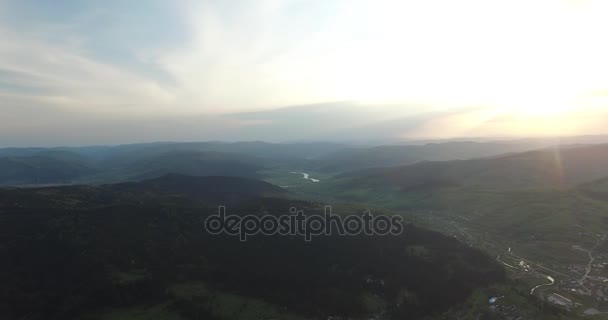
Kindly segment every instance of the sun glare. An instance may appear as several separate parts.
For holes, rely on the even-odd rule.
[[[563,115],[565,113],[576,111],[576,108],[567,106],[553,105],[538,104],[536,105],[527,105],[516,107],[512,107],[513,112],[523,116],[532,116],[551,117]]]

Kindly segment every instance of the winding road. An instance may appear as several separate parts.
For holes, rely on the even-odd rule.
[[[591,290],[584,286],[584,282],[589,276],[592,270],[592,265],[595,260],[595,258],[592,253],[600,244],[603,239],[603,238],[598,237],[596,241],[596,243],[593,248],[589,249],[586,249],[579,246],[573,246],[574,249],[577,250],[587,253],[588,257],[589,257],[589,261],[585,268],[585,273],[578,281],[580,285],[584,287],[587,291],[588,293],[592,291]]]
[[[544,269],[551,272],[571,279],[576,280],[576,278],[561,272],[549,268],[536,263],[529,260],[516,255],[512,251],[511,249],[504,253],[507,254],[514,258],[520,260],[522,264],[527,263],[529,268],[531,264],[532,265]],[[555,285],[555,279],[548,275],[541,273],[536,270],[532,269],[528,270],[524,268],[525,271],[529,271],[531,270],[535,272],[549,281],[549,283],[541,284],[534,287],[529,291],[532,296],[536,290],[542,287]],[[519,267],[511,265],[501,260],[500,258],[502,254],[496,257],[499,262],[508,267],[514,269],[520,269]]]

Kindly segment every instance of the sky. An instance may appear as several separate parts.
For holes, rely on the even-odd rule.
[[[319,0],[151,1],[0,0],[0,146],[117,143],[165,140],[268,140],[329,139],[333,136],[349,137],[348,129],[382,137],[381,131],[393,138],[444,138],[460,136],[506,136],[593,134],[608,133],[608,58],[608,42],[604,40],[608,27],[608,1],[560,0],[423,0]],[[390,135],[385,129],[385,123],[391,123]]]

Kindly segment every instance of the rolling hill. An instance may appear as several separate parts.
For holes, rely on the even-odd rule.
[[[346,184],[357,186],[372,186],[397,187],[403,190],[438,189],[446,187],[472,187],[488,189],[538,189],[549,188],[562,189],[608,176],[608,144],[582,146],[565,146],[494,157],[468,160],[448,161],[426,161],[407,166],[366,170],[343,175],[339,177],[347,180]]]
[[[343,172],[354,171],[368,168],[410,165],[418,162],[429,161],[438,161],[461,160],[493,156],[536,149],[548,145],[540,142],[523,140],[523,141],[485,142],[464,141],[427,143],[418,145],[391,145],[370,147],[348,148],[320,157],[315,165],[315,169],[321,172]]]
[[[586,147],[562,146],[557,149],[514,154],[550,144],[556,141],[518,140],[514,141],[488,142],[456,141],[413,145],[397,145],[356,147],[331,143],[290,143],[240,142],[232,143],[210,142],[136,144],[115,146],[5,149],[0,149],[0,159],[5,169],[0,168],[0,185],[98,183],[145,180],[171,173],[202,176],[217,175],[226,175],[256,178],[266,178],[264,171],[272,170],[286,172],[316,172],[324,176],[352,172],[373,168],[402,167],[391,169],[381,169],[364,178],[372,182],[371,176],[385,173],[385,177],[378,177],[380,181],[389,176],[396,180],[416,181],[416,175],[423,175],[431,180],[452,185],[465,181],[482,185],[493,184],[496,178],[506,184],[510,178],[511,187],[521,187],[528,184],[557,184],[563,178],[565,183],[584,181],[590,177],[596,177],[604,171],[586,172],[591,168],[599,168],[593,159],[603,159],[604,154],[592,154],[585,150],[599,150],[599,145]],[[566,175],[562,178],[554,175],[560,164]],[[580,150],[578,154],[570,149]],[[580,171],[581,166],[588,168]]]
[[[292,205],[304,210],[306,215],[319,215],[324,211],[321,204],[282,198],[283,190],[264,182],[234,177],[195,177],[169,175],[157,179],[112,185],[0,189],[0,234],[3,240],[0,246],[0,282],[0,318],[5,319],[107,319],[130,318],[135,314],[145,318],[194,319],[260,318],[313,319],[334,316],[365,318],[372,316],[418,319],[439,314],[464,301],[475,289],[504,280],[504,271],[493,259],[451,238],[407,224],[403,233],[397,236],[320,236],[309,242],[298,236],[253,236],[243,243],[236,237],[206,234],[201,223],[208,215],[216,212],[218,204],[228,204],[229,212],[240,215],[286,215]],[[353,206],[348,214],[360,214],[365,210]]]
[[[246,155],[231,153],[188,151],[161,152],[157,149],[153,152],[135,152],[105,159],[98,159],[72,152],[53,150],[43,150],[29,156],[14,156],[0,157],[0,185],[35,185],[89,183],[107,183],[125,181],[138,181],[162,176],[170,173],[200,176],[238,176],[255,178],[260,176],[258,171],[264,168],[265,164],[262,160]]]
[[[196,176],[233,176],[250,177],[254,178],[259,176],[257,172],[263,168],[264,164],[261,160],[245,155],[228,153],[212,152],[178,151],[151,155],[134,157],[128,161],[113,162],[117,159],[110,159],[99,166],[102,168],[108,168],[102,177],[106,177],[102,182],[126,180],[134,181],[148,179],[158,177],[169,173],[182,174]]]
[[[70,184],[75,183],[109,183],[123,181],[134,181],[154,178],[170,173],[203,176],[220,175],[238,176],[256,178],[260,177],[259,171],[265,168],[282,165],[286,167],[300,165],[312,159],[345,147],[339,144],[323,143],[310,143],[276,144],[261,142],[222,143],[218,142],[194,142],[192,143],[157,143],[111,146],[40,148],[14,148],[0,149],[0,185]]]
[[[12,157],[0,157],[0,185],[56,184],[61,184],[70,183],[84,176],[96,173],[96,170],[88,163],[79,157],[71,154],[66,153],[50,154],[43,153],[39,155]]]
[[[403,211],[420,217],[434,227],[497,254],[512,246],[525,256],[537,258],[546,263],[554,264],[563,270],[570,264],[583,263],[587,257],[572,251],[572,246],[593,247],[596,238],[605,235],[608,228],[608,196],[606,178],[608,174],[608,144],[597,145],[561,147],[481,159],[435,162],[422,162],[407,166],[371,169],[348,173],[329,179],[316,192],[344,201],[363,203]]]
[[[600,179],[581,185],[579,188],[584,194],[592,198],[604,201],[608,201],[608,177]]]

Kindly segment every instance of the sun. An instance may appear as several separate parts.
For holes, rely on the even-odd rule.
[[[521,115],[536,116],[543,116],[545,117],[562,115],[571,111],[574,111],[575,108],[570,106],[558,105],[552,104],[554,105],[526,105],[518,107],[515,107],[515,111]]]
[[[580,104],[576,103],[576,100],[571,97],[560,95],[526,94],[528,95],[513,95],[509,97],[503,97],[497,100],[496,107],[502,113],[506,113],[518,116],[531,117],[555,117],[576,112],[580,108]]]

